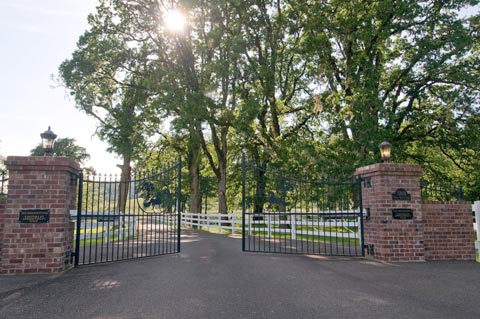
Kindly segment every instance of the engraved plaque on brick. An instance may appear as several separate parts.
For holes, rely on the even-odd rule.
[[[22,223],[48,223],[49,221],[50,210],[46,209],[29,209],[27,210],[20,210],[19,217],[19,222]]]
[[[392,209],[392,215],[393,219],[402,220],[408,220],[413,218],[413,209],[407,209],[399,208],[397,209]]]
[[[411,200],[411,196],[405,189],[401,188],[398,188],[392,195],[392,200],[404,200],[408,201]]]

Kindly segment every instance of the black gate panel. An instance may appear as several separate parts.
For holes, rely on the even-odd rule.
[[[360,180],[355,177],[315,178],[307,176],[293,176],[282,173],[281,169],[270,166],[265,163],[259,164],[246,163],[244,159],[242,167],[242,192],[243,236],[242,247],[244,251],[293,254],[336,255],[334,256],[363,256],[363,223]]]
[[[77,214],[73,214],[72,219],[76,222],[74,239],[75,254],[75,265],[92,264],[176,253],[180,251],[180,217],[181,161],[156,173],[138,174],[125,181],[118,180],[111,176],[104,175],[92,176],[86,178],[80,177]]]

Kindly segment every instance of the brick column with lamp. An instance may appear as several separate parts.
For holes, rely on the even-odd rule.
[[[362,192],[363,206],[366,211],[364,223],[364,241],[367,254],[379,260],[391,262],[398,261],[451,260],[474,260],[475,256],[472,211],[471,203],[460,201],[452,202],[434,201],[422,202],[420,179],[423,170],[419,165],[395,163],[389,163],[391,146],[386,140],[379,145],[382,155],[382,163],[361,167],[356,170],[355,175],[363,177]]]
[[[367,216],[364,222],[364,238],[367,254],[383,261],[425,261],[424,242],[424,230],[420,186],[420,178],[422,170],[419,165],[388,163],[379,163],[357,169],[354,175],[360,175],[363,179],[362,187],[363,207],[367,212]]]

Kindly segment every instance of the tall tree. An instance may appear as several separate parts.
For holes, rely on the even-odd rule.
[[[121,183],[118,209],[124,212],[131,170],[131,162],[138,150],[142,148],[149,133],[148,120],[152,108],[148,108],[152,92],[150,88],[150,56],[153,50],[148,41],[141,41],[147,38],[144,31],[138,26],[142,24],[137,14],[138,10],[134,1],[119,1],[101,0],[96,13],[89,16],[88,21],[91,27],[79,39],[76,50],[70,59],[63,62],[60,67],[60,76],[66,86],[74,97],[78,108],[98,121],[98,133],[101,139],[107,141],[110,146],[109,150],[119,155],[123,158],[122,164],[118,165],[121,169]]]
[[[177,137],[185,136],[188,142],[185,144],[191,189],[190,206],[191,211],[200,211],[201,207],[200,173],[201,149],[206,156],[209,164],[217,179],[217,192],[220,213],[227,213],[226,192],[227,160],[228,156],[227,137],[231,128],[237,105],[236,91],[235,87],[239,74],[237,65],[242,49],[241,25],[237,20],[241,20],[244,4],[225,1],[179,1],[175,3],[175,8],[189,18],[188,23],[181,32],[166,31],[164,26],[159,26],[157,36],[163,36],[162,40],[156,41],[168,62],[158,66],[163,73],[161,84],[164,94],[159,98],[160,104],[172,118],[171,134]],[[160,16],[166,16],[165,8],[160,8]]]
[[[226,214],[228,210],[227,203],[227,178],[228,146],[228,136],[238,115],[239,99],[237,87],[240,83],[241,69],[241,58],[246,49],[245,42],[242,33],[242,27],[246,23],[248,2],[232,2],[220,0],[212,1],[197,1],[198,8],[194,17],[196,34],[195,48],[194,52],[198,57],[199,62],[197,68],[201,82],[200,84],[206,98],[206,115],[205,120],[207,124],[209,141],[205,137],[205,133],[200,135],[202,148],[208,160],[210,166],[217,180],[218,213]]]
[[[172,30],[166,23],[173,8],[161,2],[163,6],[159,6],[155,12],[159,17],[157,30],[160,31],[152,35],[158,48],[163,54],[156,70],[162,76],[157,78],[162,90],[162,94],[157,100],[159,107],[166,111],[171,120],[171,133],[174,137],[174,141],[179,141],[175,148],[184,150],[188,171],[190,196],[189,197],[189,206],[190,212],[201,213],[200,167],[201,163],[201,145],[202,123],[205,117],[205,102],[200,85],[200,81],[196,69],[196,58],[193,51],[193,36],[191,24],[180,25],[177,30]],[[172,4],[179,16],[188,16],[188,12],[192,9],[189,2],[180,1]]]
[[[398,160],[408,160],[407,147],[418,141],[430,138],[432,143],[439,143],[454,127],[463,126],[470,117],[478,112],[479,87],[478,62],[478,33],[474,32],[478,15],[469,19],[458,17],[459,9],[479,1],[409,1],[399,0],[365,1],[361,0],[347,1],[334,0],[311,6],[311,1],[298,1],[295,10],[297,19],[302,20],[307,35],[302,43],[304,50],[315,60],[317,79],[317,109],[328,133],[326,137],[331,148],[342,149],[343,160],[337,164],[351,166],[350,171],[356,166],[376,161],[377,145],[384,139],[391,140]]]
[[[285,141],[299,133],[315,114],[311,111],[313,98],[312,93],[311,61],[310,56],[301,51],[301,44],[304,38],[305,31],[301,24],[302,20],[292,19],[295,3],[289,4],[284,1],[254,1],[249,1],[249,19],[243,27],[243,34],[247,43],[247,47],[244,53],[245,67],[243,74],[241,87],[242,109],[242,118],[249,122],[241,125],[244,129],[246,147],[251,150],[256,158],[273,161],[278,161],[282,154]]]

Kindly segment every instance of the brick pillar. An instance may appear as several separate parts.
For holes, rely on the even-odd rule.
[[[5,207],[5,200],[2,198],[0,198],[0,269],[1,271],[2,263],[2,257],[3,239],[3,234],[4,224],[3,219]]]
[[[79,165],[71,159],[60,157],[8,157],[6,163],[9,173],[9,191],[5,206],[2,220],[4,224],[3,236],[2,263],[0,269],[2,273],[21,273],[60,272],[64,270],[70,262],[72,242],[71,227],[69,217],[69,210],[75,208],[76,196],[76,176],[79,171]],[[48,222],[38,222],[34,219],[40,213],[41,219],[48,215]],[[20,211],[23,217],[24,223],[20,223]]]
[[[362,184],[363,208],[369,210],[369,217],[364,222],[364,235],[365,245],[370,249],[366,250],[377,259],[385,261],[425,261],[424,242],[424,230],[422,216],[422,208],[420,186],[421,167],[417,165],[388,163],[379,163],[357,169],[354,175],[361,175],[364,180]],[[408,218],[406,219],[394,219],[393,209],[400,209],[407,210],[407,213],[394,214],[396,218]],[[409,209],[413,214],[411,220],[408,211]]]

